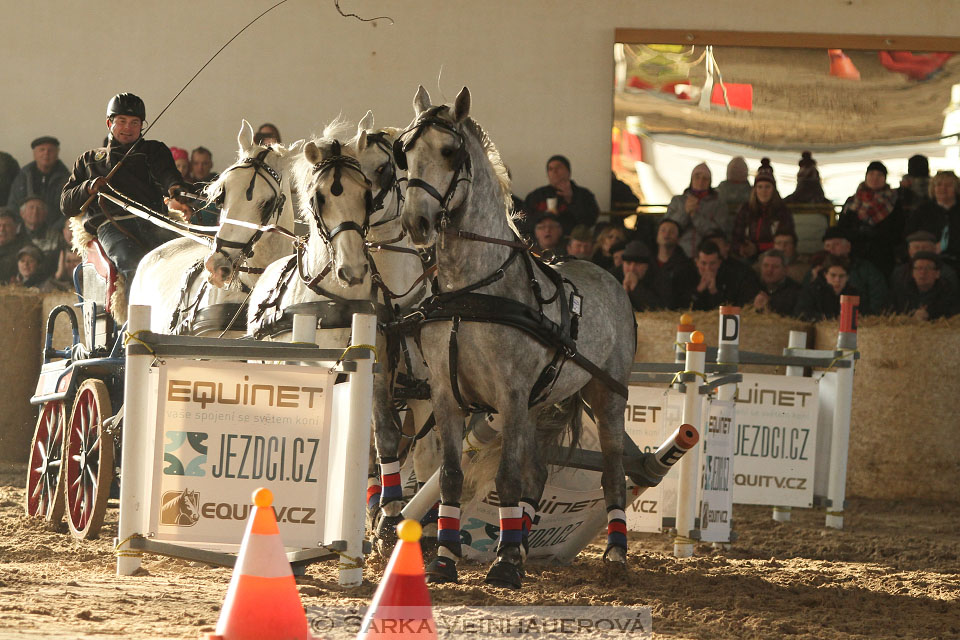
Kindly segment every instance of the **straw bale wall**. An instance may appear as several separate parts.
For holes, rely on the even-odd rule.
[[[29,404],[29,398],[33,394],[40,370],[40,363],[42,327],[42,296],[35,291],[12,287],[2,287],[0,291],[0,372],[0,448],[0,459],[8,461],[26,461],[37,415],[36,407]]]
[[[960,497],[960,422],[956,400],[960,386],[960,318],[928,323],[902,317],[880,318],[862,318],[858,330],[858,347],[861,358],[856,365],[852,411],[847,484],[847,495],[892,499],[914,498],[957,501]],[[837,322],[821,322],[816,327],[816,347],[828,349],[836,348]]]

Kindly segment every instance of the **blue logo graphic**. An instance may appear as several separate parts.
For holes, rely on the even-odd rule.
[[[165,435],[167,440],[164,446],[164,461],[167,465],[163,470],[164,475],[203,477],[206,473],[203,467],[207,460],[207,446],[205,442],[209,434],[201,432],[175,431],[166,431]]]

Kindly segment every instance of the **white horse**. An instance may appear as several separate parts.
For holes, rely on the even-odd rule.
[[[292,251],[291,240],[278,233],[256,233],[243,223],[254,219],[259,226],[270,223],[292,229],[293,219],[292,206],[284,206],[289,189],[282,181],[290,160],[303,143],[295,143],[288,148],[277,144],[268,147],[254,144],[252,127],[244,119],[238,136],[239,160],[229,167],[207,188],[208,202],[219,202],[222,209],[214,250],[187,238],[179,238],[166,243],[148,253],[140,263],[131,288],[129,303],[151,305],[151,330],[157,333],[219,334],[228,328],[230,336],[245,333],[247,322],[242,307],[264,267]]]
[[[432,405],[429,400],[428,372],[416,341],[390,329],[380,341],[379,359],[384,369],[375,379],[374,398],[374,423],[380,475],[382,494],[368,503],[371,519],[376,519],[375,511],[379,506],[380,514],[377,536],[381,552],[386,553],[396,540],[395,526],[401,519],[400,513],[404,504],[399,474],[402,440],[420,436],[412,445],[415,477],[422,483],[440,466],[439,439],[426,423],[432,422]],[[367,243],[373,262],[374,295],[379,306],[388,319],[387,325],[401,318],[421,303],[429,291],[425,260],[403,229],[401,220],[402,184],[393,154],[393,145],[400,130],[393,128],[374,129],[373,113],[368,111],[359,124],[357,137],[359,158],[363,170],[374,182],[373,209]],[[412,417],[413,433],[403,434],[397,406],[407,407]],[[424,538],[436,538],[436,521],[424,523]]]
[[[300,216],[310,225],[307,243],[298,243],[293,255],[276,261],[268,266],[252,291],[248,308],[248,332],[256,337],[283,341],[291,338],[293,313],[303,313],[318,317],[318,340],[321,347],[341,348],[350,344],[351,319],[354,312],[373,313],[370,266],[364,244],[372,203],[371,184],[364,174],[357,158],[357,145],[365,142],[365,134],[347,143],[340,142],[353,134],[353,127],[336,120],[325,129],[322,138],[306,143],[292,165],[293,186],[300,199]]]

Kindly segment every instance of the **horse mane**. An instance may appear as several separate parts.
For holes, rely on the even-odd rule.
[[[338,115],[335,119],[326,125],[319,137],[314,137],[304,141],[291,165],[291,188],[299,195],[299,209],[296,213],[298,219],[304,222],[312,223],[313,218],[309,213],[311,194],[315,178],[313,169],[314,165],[307,160],[303,151],[307,143],[312,142],[319,147],[331,144],[335,139],[341,143],[342,154],[356,158],[357,126]]]
[[[490,137],[476,120],[469,116],[462,122],[467,130],[476,137],[485,153],[493,168],[504,204],[507,220],[514,232],[519,238],[520,234],[515,223],[518,218],[522,218],[524,214],[513,211],[511,181],[507,169],[497,148]]]

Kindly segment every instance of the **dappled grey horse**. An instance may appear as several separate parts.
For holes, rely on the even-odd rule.
[[[546,440],[534,431],[552,421],[575,425],[581,410],[581,398],[595,414],[603,458],[602,486],[608,513],[607,561],[626,562],[625,479],[622,461],[626,386],[636,347],[636,327],[630,301],[616,279],[592,262],[573,260],[552,267],[535,260],[519,240],[509,214],[510,191],[505,169],[492,142],[470,115],[470,92],[464,87],[453,106],[433,106],[422,86],[414,98],[415,120],[400,136],[395,153],[399,167],[408,169],[408,184],[402,222],[417,246],[436,245],[438,291],[421,309],[420,343],[431,374],[431,391],[442,447],[439,553],[427,569],[431,582],[457,581],[456,561],[460,556],[460,503],[463,481],[461,466],[465,415],[471,411],[495,411],[502,426],[502,451],[495,483],[500,504],[500,530],[496,561],[487,573],[487,583],[515,587],[521,585],[527,538],[547,476],[547,466],[540,448]]]

